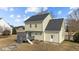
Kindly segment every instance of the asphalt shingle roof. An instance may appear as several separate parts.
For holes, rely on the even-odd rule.
[[[49,13],[44,13],[46,14],[35,15],[26,20],[25,22],[32,21],[42,21],[46,18]]]
[[[59,19],[54,19],[50,20],[45,30],[52,31],[60,31],[62,25],[63,19],[63,18]]]

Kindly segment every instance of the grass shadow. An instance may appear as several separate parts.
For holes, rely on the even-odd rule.
[[[75,43],[78,43],[79,45],[79,42],[78,42],[71,40],[64,40],[67,41]]]
[[[1,34],[0,38],[8,38],[10,36],[2,36]]]

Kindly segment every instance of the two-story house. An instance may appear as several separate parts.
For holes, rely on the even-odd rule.
[[[25,27],[23,26],[19,26],[15,27],[16,31],[19,32],[24,32],[25,31]]]
[[[12,28],[6,21],[5,22],[3,18],[0,18],[0,35],[2,35],[5,30],[9,30],[10,32],[11,35],[12,33]]]
[[[63,18],[59,19],[53,19],[51,15],[49,14],[51,13],[47,13],[43,14],[35,15],[31,17],[25,21],[25,30],[29,37],[32,37],[33,36],[35,40],[41,40],[50,42],[61,43],[64,39],[64,34],[65,30],[64,26],[64,22]]]

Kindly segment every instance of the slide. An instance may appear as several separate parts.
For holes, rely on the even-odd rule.
[[[26,39],[32,46],[33,44],[28,38],[28,34],[26,34]]]
[[[32,46],[33,44],[28,38],[27,40]]]

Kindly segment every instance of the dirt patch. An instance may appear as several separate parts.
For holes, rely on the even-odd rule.
[[[12,35],[10,36],[6,36],[6,38],[4,37],[0,38],[0,48],[8,46],[8,45],[13,43],[17,41],[15,41],[16,39],[16,35]]]
[[[34,41],[32,42],[35,44],[31,45],[27,43],[23,43],[16,48],[17,52],[18,50],[21,51],[79,51],[79,44],[77,43],[66,41],[65,41],[61,44],[55,44],[48,42],[49,43],[45,42]]]
[[[6,37],[0,38],[0,50],[2,51],[79,51],[79,43],[77,43],[69,41],[64,41],[63,43],[59,44],[49,42],[45,42],[36,40],[32,41],[33,43],[33,45],[29,44],[28,42],[17,44],[16,41],[16,35],[11,35],[11,36],[4,38]],[[1,49],[2,49],[3,50],[1,50]]]

